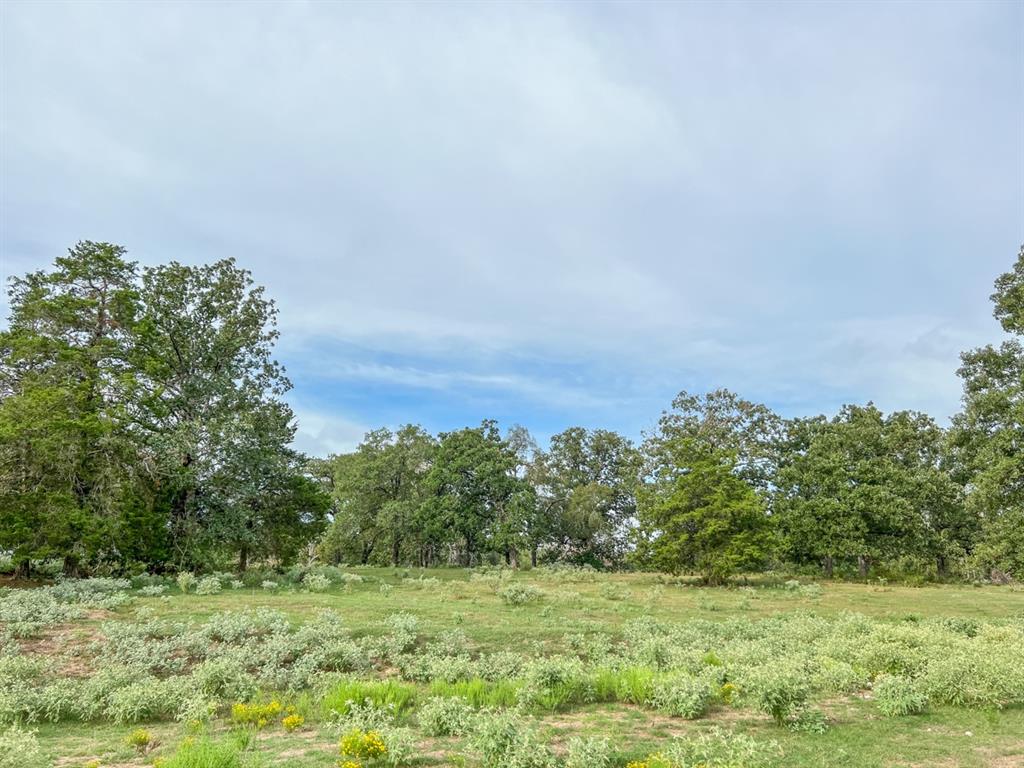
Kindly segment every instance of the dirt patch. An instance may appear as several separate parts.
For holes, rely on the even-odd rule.
[[[984,756],[986,765],[990,768],[1024,768],[1024,741],[1015,743],[1002,748],[980,748],[975,751]]]
[[[42,656],[55,663],[54,671],[64,676],[73,677],[86,677],[92,673],[90,644],[99,637],[99,630],[74,624],[61,624],[44,628],[38,636],[18,641],[22,652],[27,655]]]

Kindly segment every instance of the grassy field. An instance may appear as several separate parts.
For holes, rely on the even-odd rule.
[[[1024,766],[1024,591],[1001,587],[768,583],[709,589],[657,575],[602,575],[538,571],[522,573],[357,569],[350,580],[316,593],[297,585],[224,587],[218,594],[182,593],[174,584],[158,597],[131,591],[131,600],[108,608],[86,606],[73,620],[42,621],[7,640],[7,659],[46,659],[42,668],[8,674],[26,680],[22,698],[48,684],[54,688],[34,712],[0,692],[0,714],[31,721],[43,753],[58,766],[146,766],[209,768],[256,765],[308,768],[341,765],[340,738],[354,728],[373,732],[374,717],[347,710],[345,690],[376,697],[382,688],[355,684],[388,681],[403,699],[382,728],[400,730],[412,748],[405,765],[462,766],[626,765],[789,766]],[[491,756],[473,733],[488,727],[470,717],[454,734],[436,734],[428,701],[467,692],[466,679],[492,704],[520,712],[512,727],[525,748]],[[192,675],[187,687],[120,695],[88,680],[122,666],[154,682]],[[223,613],[267,609],[291,626],[228,639],[231,630],[202,630]],[[205,691],[216,709],[208,717],[170,716],[161,698],[182,695]],[[242,725],[230,705],[245,701],[282,704],[263,724]],[[913,702],[915,714],[886,716],[876,694],[884,677],[896,680],[894,702]],[[333,669],[297,678],[303,651],[328,646]],[[252,680],[222,682],[244,665],[247,647],[261,660]],[[661,764],[651,756],[678,742],[689,744],[690,756]],[[581,738],[607,739],[607,756],[586,757]],[[92,717],[83,716],[75,699],[92,696],[105,702]],[[145,743],[132,747],[126,739],[141,726],[148,734]],[[303,720],[292,732],[280,723],[289,711]],[[354,756],[350,765],[385,765],[386,760]],[[790,702],[772,717],[772,694]],[[324,608],[336,613],[336,621],[320,630]],[[254,614],[246,613],[227,622],[244,628]],[[201,752],[225,745],[222,762]],[[642,677],[644,694],[627,692]],[[202,643],[225,650],[214,659]],[[272,643],[282,647],[270,665]],[[293,634],[310,627],[305,640]]]

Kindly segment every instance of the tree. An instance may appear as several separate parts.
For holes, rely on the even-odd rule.
[[[10,281],[10,327],[0,335],[0,491],[0,547],[11,549],[24,568],[32,557],[60,556],[67,573],[75,573],[83,557],[115,556],[122,508],[138,509],[131,474],[135,461],[124,429],[127,404],[121,382],[136,310],[135,265],[125,260],[123,247],[83,240],[56,261],[52,272],[38,271]]]
[[[538,489],[539,510],[547,524],[542,531],[554,546],[558,556],[572,561],[594,565],[612,565],[620,563],[627,551],[629,528],[636,514],[635,490],[641,467],[640,454],[630,441],[614,432],[573,427],[552,437],[549,450],[539,457],[538,467],[531,477]],[[534,538],[534,549],[538,546],[541,536]]]
[[[663,413],[659,421],[658,433],[647,440],[645,451],[667,465],[684,466],[670,453],[679,447],[688,452],[695,444],[711,452],[725,451],[735,456],[735,471],[767,499],[778,464],[778,444],[783,435],[783,420],[766,406],[748,401],[724,388],[701,395],[681,391],[673,401],[671,409]]]
[[[238,515],[238,501],[225,492],[224,473],[240,455],[261,462],[239,477],[253,477],[263,471],[287,488],[292,482],[279,466],[292,434],[290,408],[279,399],[291,386],[271,352],[276,338],[276,309],[247,271],[236,267],[233,260],[223,260],[211,265],[189,266],[175,262],[144,270],[142,277],[142,311],[135,327],[131,379],[134,391],[133,429],[169,516],[169,533],[179,567],[203,563],[216,556],[214,531],[223,532]],[[235,538],[243,563],[246,555],[239,538]]]
[[[658,467],[653,478],[639,493],[639,530],[637,556],[641,562],[671,572],[690,570],[699,572],[707,583],[719,584],[740,571],[762,567],[770,552],[772,539],[769,519],[757,494],[751,485],[739,476],[737,462],[734,456],[723,449],[714,450],[689,438],[676,438],[670,454],[685,459],[678,465]]]
[[[336,504],[335,518],[325,542],[325,550],[336,562],[343,558],[367,564],[382,543],[393,565],[398,565],[408,553],[402,547],[420,548],[419,510],[426,496],[425,478],[431,464],[436,441],[418,425],[406,425],[394,433],[385,428],[368,433],[355,452],[333,458],[333,493]]]
[[[502,439],[494,421],[484,421],[481,426],[441,434],[433,463],[425,479],[429,496],[422,508],[425,527],[432,542],[453,541],[461,551],[464,564],[470,566],[482,551],[501,552],[510,563],[523,540],[525,511],[530,509],[532,489],[522,478],[516,476],[517,456],[507,442]]]
[[[981,567],[1020,577],[1024,572],[1024,417],[1024,261],[1023,245],[1013,268],[998,278],[991,298],[995,305],[994,314],[1004,330],[1013,336],[996,347],[990,345],[963,353],[959,374],[964,382],[963,411],[954,417],[950,438],[951,455],[957,478],[965,487],[967,508],[981,520],[981,535],[974,558]]]
[[[934,557],[941,567],[956,544],[963,544],[965,522],[957,516],[955,487],[942,465],[943,433],[927,415],[899,411],[887,417],[870,403],[866,406],[845,406],[835,418],[798,419],[789,423],[776,481],[776,511],[788,555],[798,561],[820,561],[827,577],[832,575],[835,561],[855,557],[862,577],[866,577],[872,562],[904,555]]]

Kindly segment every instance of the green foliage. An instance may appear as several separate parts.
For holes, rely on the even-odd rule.
[[[228,259],[208,266],[162,265],[138,270],[120,246],[85,241],[55,261],[52,269],[12,279],[10,328],[0,334],[0,506],[0,550],[11,550],[18,566],[27,572],[33,558],[59,556],[68,575],[98,562],[205,565],[234,550],[243,564],[251,552],[288,560],[320,529],[328,500],[304,473],[299,456],[287,447],[293,437],[292,413],[280,398],[290,385],[272,356],[276,311],[247,273]]]
[[[763,667],[752,672],[742,687],[744,695],[750,699],[759,710],[771,716],[777,724],[783,725],[791,718],[798,716],[805,706],[810,693],[810,687],[808,681],[800,671],[795,668],[784,666]]]
[[[964,381],[963,412],[954,417],[950,440],[953,467],[959,481],[971,490],[966,496],[966,507],[982,525],[979,545],[973,554],[972,563],[987,574],[993,570],[1021,576],[1024,572],[1024,464],[1020,460],[1020,446],[1024,437],[1024,307],[1021,300],[1024,289],[1024,249],[1023,245],[1013,268],[998,278],[992,299],[995,305],[994,314],[1011,338],[996,347],[990,345],[964,353],[959,374]]]
[[[498,593],[504,603],[511,606],[520,606],[540,601],[544,596],[544,592],[533,585],[520,582],[511,582]]]
[[[435,697],[452,697],[465,700],[473,707],[477,709],[486,708],[506,708],[515,706],[519,698],[518,693],[520,686],[508,680],[491,681],[479,677],[467,680],[451,682],[440,680],[433,682],[430,687],[430,694]]]
[[[470,735],[470,744],[479,755],[481,768],[554,768],[557,763],[555,757],[535,726],[513,711],[487,712],[479,714]]]
[[[378,682],[372,681],[349,680],[339,682],[327,691],[322,699],[322,705],[325,710],[343,715],[348,713],[353,704],[368,703],[379,709],[388,709],[397,714],[411,708],[416,699],[417,689],[410,685],[391,680]]]
[[[873,687],[873,692],[880,712],[887,717],[894,717],[918,714],[925,711],[928,705],[928,698],[913,680],[901,676],[883,675],[876,680]]]
[[[573,737],[568,742],[564,768],[610,768],[612,763],[611,748],[608,739],[592,737],[591,738]]]
[[[692,719],[700,718],[706,713],[712,698],[712,694],[708,681],[687,676],[674,675],[669,677],[658,679],[654,683],[649,702],[651,706],[668,715]]]
[[[0,768],[50,768],[51,763],[40,746],[34,732],[21,729],[19,726],[12,726],[0,732]]]
[[[263,763],[253,754],[246,754],[244,750],[246,743],[233,736],[218,740],[205,736],[185,739],[171,756],[160,759],[159,768],[255,768]]]
[[[702,766],[706,768],[767,768],[777,764],[781,751],[778,744],[772,741],[764,742],[742,734],[729,733],[717,726],[710,730],[693,736],[676,739],[663,754],[672,768],[687,768],[691,766]]]
[[[459,736],[467,734],[472,726],[473,714],[473,708],[465,699],[458,697],[435,696],[423,703],[418,712],[418,719],[420,726],[428,736]]]
[[[778,497],[776,508],[788,555],[799,562],[822,562],[829,577],[836,562],[857,558],[861,577],[866,577],[872,561],[892,559],[904,554],[933,558],[944,570],[946,563],[971,544],[974,526],[959,503],[957,487],[943,465],[944,435],[934,421],[921,413],[899,412],[886,416],[871,404],[865,407],[847,406],[832,420],[817,418],[791,421],[784,458],[777,477]]]
[[[695,443],[677,445],[662,437],[659,444],[663,450],[668,446],[680,464],[659,466],[655,471],[654,480],[640,492],[639,517],[641,525],[637,557],[644,561],[666,571],[696,570],[708,583],[720,583],[738,571],[760,568],[769,554],[772,542],[769,520],[753,488],[737,474],[735,461],[731,455],[720,452],[708,452]]]

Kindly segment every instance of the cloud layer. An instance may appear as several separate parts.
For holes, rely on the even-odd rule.
[[[958,407],[958,351],[997,337],[987,302],[994,276],[1008,267],[1024,235],[1024,9],[1012,2],[865,4],[334,4],[48,3],[7,2],[2,5],[2,270],[6,276],[41,266],[78,238],[123,242],[138,260],[199,262],[230,255],[249,267],[281,305],[283,358],[294,380],[301,446],[311,451],[343,450],[367,427],[412,420],[443,430],[491,416],[523,423],[544,436],[574,423],[605,425],[637,435],[678,390],[728,386],[790,414],[834,410],[843,402],[873,399],[885,408],[919,408],[944,419]]]

